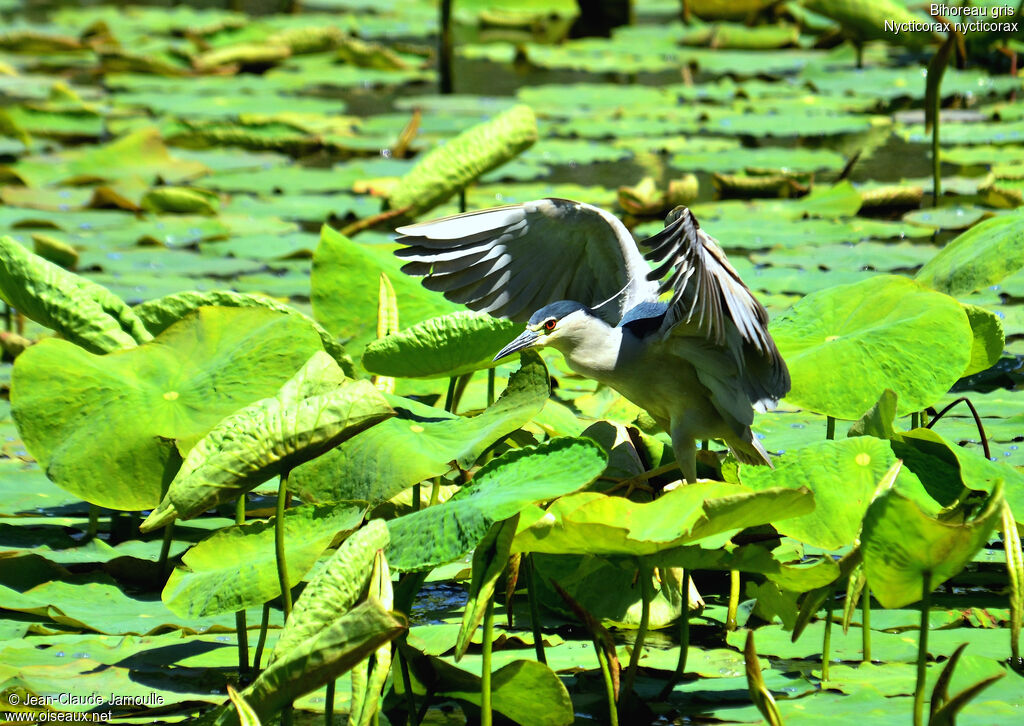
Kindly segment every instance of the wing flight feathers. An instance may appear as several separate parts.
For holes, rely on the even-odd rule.
[[[705,232],[688,208],[678,207],[669,215],[665,229],[641,243],[651,249],[644,257],[660,265],[648,275],[648,280],[662,280],[658,288],[658,294],[672,292],[663,328],[667,335],[687,329],[692,324],[715,345],[733,347],[740,365],[744,386],[757,408],[770,408],[789,390],[790,380],[787,368],[768,330],[768,315],[727,259],[717,241]]]
[[[614,297],[618,303],[594,311],[614,325],[633,305],[657,298],[657,285],[647,280],[648,267],[629,232],[616,217],[592,205],[551,198],[463,214],[397,228],[399,242],[406,246],[394,254],[408,262],[402,268],[407,274],[423,277],[423,285],[471,308],[523,323],[540,307],[559,300],[572,300],[594,308]]]

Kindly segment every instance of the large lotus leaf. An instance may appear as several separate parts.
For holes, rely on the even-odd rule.
[[[427,154],[391,191],[388,202],[392,209],[408,209],[408,215],[413,216],[425,212],[443,202],[484,174],[516,156],[537,140],[537,125],[533,110],[529,106],[518,105],[499,114],[488,121],[473,127]]]
[[[467,601],[463,613],[462,622],[456,643],[456,660],[466,654],[473,635],[483,619],[494,598],[499,577],[504,573],[509,564],[509,556],[511,543],[517,528],[519,515],[517,514],[512,517],[494,524],[474,550],[472,560],[472,577]],[[490,637],[490,633],[484,633],[484,637]]]
[[[511,451],[490,462],[477,472],[472,482],[443,504],[405,515],[388,523],[391,535],[388,561],[396,570],[426,570],[457,559],[474,549],[494,523],[509,518],[535,502],[551,499],[576,491],[594,479],[604,470],[606,459],[603,449],[587,438],[558,438],[535,447],[531,446]]]
[[[268,480],[318,456],[338,444],[394,414],[388,403],[370,381],[348,381],[337,363],[326,352],[318,351],[274,396],[258,401],[227,416],[210,430],[188,453],[161,503],[139,527],[144,532],[165,525],[177,517],[189,519],[220,503],[232,500]]]
[[[970,228],[948,244],[918,271],[916,278],[919,282],[951,295],[962,295],[999,282],[1024,266],[1024,212],[1019,211],[986,220]]]
[[[898,411],[901,415],[931,406],[959,379],[971,359],[973,334],[966,315],[957,301],[899,276],[875,276],[861,282],[833,287],[808,295],[771,323],[770,330],[791,371],[793,386],[787,398],[792,404],[839,418],[856,419],[877,401],[885,389],[891,389],[898,395]]]
[[[310,638],[315,636],[332,623],[337,617],[351,609],[366,593],[376,552],[387,547],[389,542],[389,531],[383,520],[373,519],[346,539],[309,583],[296,603],[287,623],[279,638],[272,655],[271,662],[288,653]]]
[[[400,271],[400,261],[392,254],[393,246],[356,243],[325,225],[321,232],[321,240],[315,252],[310,283],[314,317],[347,345],[358,347],[376,337],[376,323],[378,296],[378,282],[381,272],[386,274],[395,289],[402,319],[407,323],[416,323],[443,312],[454,311],[458,307],[439,294],[427,290],[414,280]]]
[[[636,558],[608,558],[592,555],[550,555],[535,552],[530,561],[535,566],[536,594],[543,610],[550,610],[573,620],[577,616],[551,583],[556,582],[588,613],[607,627],[635,629],[641,621],[643,608],[642,586],[638,578]],[[650,578],[652,588],[649,603],[649,626],[656,629],[664,627],[677,620],[682,612],[681,570],[659,570],[657,575],[650,571],[643,576]]]
[[[508,320],[494,318],[484,312],[458,311],[447,315],[429,319],[406,329],[371,342],[367,345],[362,358],[363,366],[372,373],[395,377],[452,377],[497,365],[493,360],[494,354],[512,339],[519,326]]]
[[[19,162],[13,166],[0,168],[0,177],[13,175],[28,186],[43,186],[57,182],[82,183],[137,178],[152,182],[159,179],[166,183],[174,183],[188,180],[201,176],[209,171],[203,163],[175,158],[171,155],[156,129],[151,127],[135,131],[104,146],[93,147],[83,151],[66,151],[52,157],[30,158]]]
[[[119,510],[137,510],[156,506],[177,468],[177,457],[165,440],[194,443],[224,417],[256,399],[271,395],[321,346],[318,334],[302,319],[262,309],[200,308],[150,341],[132,349],[98,356],[64,340],[45,340],[25,351],[17,360],[12,377],[12,412],[26,446],[54,482],[93,504]]]
[[[709,172],[734,172],[753,167],[776,170],[780,171],[811,172],[822,170],[838,170],[843,167],[844,159],[839,153],[825,149],[787,149],[776,147],[763,147],[759,148],[740,148],[715,151],[679,152],[671,158],[671,166],[686,172],[702,171]]]
[[[566,726],[574,722],[573,705],[566,688],[551,667],[538,661],[516,659],[494,671],[491,678],[492,708],[513,722],[533,726]],[[426,694],[424,683],[429,683],[437,695],[464,701],[479,707],[481,703],[481,681],[478,675],[468,671],[468,662],[462,668],[435,656],[424,656],[411,659],[412,691],[421,696]],[[405,693],[400,679],[395,680],[395,690],[400,695]],[[575,661],[570,667],[574,670],[579,667]],[[588,664],[592,662],[593,654],[588,654]],[[548,656],[553,657],[554,650],[548,650]]]
[[[1003,502],[1001,483],[997,484],[982,512],[972,521],[960,523],[935,519],[921,510],[915,502],[893,489],[887,491],[875,500],[866,513],[861,539],[865,573],[872,593],[885,608],[897,608],[918,601],[922,596],[924,579],[927,574],[930,590],[959,573],[984,545],[1000,518]]]
[[[274,519],[266,521],[256,521],[221,529],[189,550],[182,558],[182,566],[172,572],[162,592],[162,600],[171,611],[183,617],[196,617],[241,610],[260,605],[280,595],[280,583],[276,566]],[[339,532],[356,528],[362,520],[364,507],[349,502],[330,505],[294,507],[286,512],[284,522],[287,562],[290,587],[298,584]]]
[[[644,503],[593,492],[584,492],[560,498],[544,512],[524,515],[513,545],[513,552],[541,552],[553,554],[647,555],[698,541],[710,536],[808,513],[814,508],[814,498],[806,488],[794,489],[777,488],[755,491],[739,485],[715,482],[702,482],[675,488],[652,502]]]
[[[557,675],[545,664],[532,660],[517,660],[494,671],[491,678],[492,702],[493,709],[520,723],[526,723],[537,726],[565,726],[575,721],[572,705],[568,691]],[[443,693],[447,697],[462,700],[479,706],[481,702],[479,679],[473,684],[472,675],[461,688],[449,686]]]
[[[88,703],[59,705],[60,694],[114,694],[137,703],[153,703],[159,695],[164,706],[189,701],[218,703],[224,699],[220,691],[211,695],[210,681],[161,678],[138,678],[140,671],[153,673],[166,668],[167,647],[174,649],[176,658],[204,661],[210,668],[231,667],[231,655],[237,667],[237,655],[229,645],[221,641],[225,636],[212,633],[185,637],[181,631],[144,637],[113,635],[58,635],[28,640],[11,638],[0,646],[0,691],[53,699],[52,704],[65,714],[49,716],[55,720],[59,718],[87,722],[94,717],[80,713],[96,707]],[[39,715],[29,712],[29,723],[38,721]]]
[[[386,396],[398,415],[343,443],[340,447],[294,470],[290,485],[305,498],[316,501],[351,499],[374,501],[386,500],[415,483],[450,472],[453,460],[460,468],[469,468],[483,452],[495,442],[528,423],[544,406],[549,394],[548,371],[536,352],[528,351],[521,355],[523,365],[511,377],[505,390],[494,404],[475,417],[462,417],[397,396]]]
[[[382,646],[406,631],[407,626],[403,619],[387,610],[376,600],[371,598],[336,619],[314,637],[302,642],[268,666],[242,695],[264,723],[269,723],[272,716],[301,696],[332,682]],[[206,723],[210,722],[225,726],[238,723],[233,705],[219,710]]]
[[[887,442],[867,435],[843,440],[823,441],[789,451],[775,462],[775,470],[764,467],[743,467],[741,479],[743,484],[757,491],[773,487],[805,487],[814,493],[815,509],[810,513],[773,523],[780,533],[788,535],[804,543],[830,550],[852,544],[860,530],[862,518],[880,481],[896,460]]]
[[[127,304],[106,288],[66,270],[31,252],[10,237],[1,237],[0,242],[0,298],[27,317],[94,353],[104,353],[132,347],[153,338],[143,324]]]
[[[1000,318],[990,311],[976,305],[962,304],[966,313],[972,330],[973,340],[970,361],[967,368],[963,373],[963,377],[986,370],[995,364],[1001,357],[1005,344],[1005,334]]]
[[[655,557],[654,561],[663,566],[681,567],[692,570],[733,570],[764,574],[781,588],[794,592],[803,592],[827,585],[835,580],[840,574],[839,566],[830,556],[807,562],[797,549],[781,545],[772,551],[755,544],[738,547],[729,546],[713,549],[706,549],[700,546],[685,546],[668,550]]]
[[[852,424],[847,433],[847,437],[870,436],[881,439],[888,440],[894,437],[895,433],[894,423],[896,418],[896,395],[891,389],[886,389],[878,400],[862,417]]]
[[[156,335],[193,310],[203,306],[238,307],[262,307],[282,313],[297,316],[307,321],[319,334],[324,348],[339,363],[347,376],[354,376],[355,372],[352,361],[339,342],[318,323],[294,308],[263,295],[242,293],[228,290],[216,290],[207,292],[193,291],[180,292],[145,302],[131,309],[142,321],[149,332]]]
[[[1001,461],[989,461],[978,451],[955,445],[945,439],[932,429],[919,428],[897,434],[890,443],[895,455],[903,461],[907,469],[913,471],[931,496],[942,506],[949,506],[961,495],[963,487],[978,491],[991,492],[998,482],[1004,482],[1004,496],[1020,520],[1024,518],[1024,473]]]

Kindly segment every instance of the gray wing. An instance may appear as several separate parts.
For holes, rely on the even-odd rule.
[[[398,242],[409,246],[394,253],[408,262],[402,268],[407,274],[423,277],[424,286],[470,308],[525,323],[533,312],[550,303],[561,300],[573,300],[594,308],[595,312],[614,326],[626,311],[642,301],[657,300],[657,284],[646,279],[649,269],[627,228],[614,216],[596,207],[569,200],[550,198],[463,214],[397,228]]]
[[[692,334],[696,330],[714,344],[732,349],[739,365],[741,382],[753,405],[760,410],[771,409],[790,387],[789,371],[768,331],[768,314],[731,265],[716,240],[705,232],[687,207],[678,207],[668,217],[665,229],[641,243],[652,249],[645,258],[662,264],[648,275],[651,280],[662,280],[658,293],[671,291],[672,295],[662,330],[667,334]]]

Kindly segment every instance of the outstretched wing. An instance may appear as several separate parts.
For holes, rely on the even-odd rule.
[[[627,228],[613,215],[594,206],[562,199],[550,198],[463,214],[398,228],[398,242],[409,246],[396,251],[396,255],[408,261],[401,269],[408,274],[422,277],[425,288],[443,292],[448,299],[497,316],[524,323],[537,309],[558,300],[574,300],[592,308],[613,326],[636,303],[657,299],[657,284],[647,280],[648,267]]]
[[[707,234],[687,207],[678,207],[669,214],[665,229],[643,242],[651,250],[645,258],[662,264],[649,274],[649,280],[662,280],[658,290],[659,294],[670,291],[672,295],[662,328],[667,333],[696,330],[717,346],[732,348],[737,356],[742,384],[755,407],[763,410],[772,407],[791,388],[788,370],[768,330],[768,315],[731,265],[716,240]]]

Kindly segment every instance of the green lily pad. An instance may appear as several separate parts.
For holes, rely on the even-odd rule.
[[[1000,318],[994,313],[976,305],[962,304],[967,315],[972,329],[973,339],[971,358],[968,366],[962,376],[968,376],[986,370],[995,364],[1001,357],[1005,343],[1005,336]]]
[[[840,170],[845,163],[844,158],[835,152],[823,149],[786,149],[773,147],[755,148],[743,148],[715,152],[677,153],[671,159],[672,166],[683,171],[729,172],[740,171],[748,167],[775,169],[782,171],[799,171]]]
[[[191,291],[181,292],[147,301],[132,308],[133,312],[142,320],[147,330],[154,335],[161,333],[168,327],[196,309],[206,306],[250,308],[263,308],[298,317],[315,329],[319,335],[324,348],[338,363],[347,376],[354,376],[354,368],[351,360],[343,348],[323,327],[296,309],[278,302],[272,298],[262,295],[239,293],[227,290],[217,290],[207,292]]]
[[[234,629],[234,618],[230,616],[212,616],[186,619],[172,613],[160,601],[145,597],[130,597],[110,578],[100,573],[78,582],[54,580],[41,583],[22,592],[0,584],[0,606],[5,610],[35,615],[66,628],[112,634],[135,634],[144,635],[174,630],[191,633],[210,630],[222,633]]]
[[[374,557],[377,551],[387,547],[389,540],[389,531],[383,520],[373,519],[346,539],[317,573],[296,603],[292,614],[271,656],[271,660],[287,653],[328,626],[337,616],[350,610],[363,596],[370,580]]]
[[[892,488],[874,500],[865,517],[861,539],[865,570],[872,593],[885,608],[901,607],[921,599],[924,581],[931,590],[958,573],[985,543],[1000,518],[1003,504],[1001,485],[997,485],[982,512],[973,520],[963,523],[940,521],[923,512],[913,501]]]
[[[772,322],[769,328],[790,368],[794,386],[786,398],[793,404],[840,418],[855,419],[874,404],[887,387],[897,393],[900,415],[922,409],[936,402],[961,375],[970,361],[973,338],[966,314],[955,300],[898,276],[877,276],[858,283],[834,287],[810,294]]]
[[[772,524],[781,532],[807,544],[831,550],[852,544],[859,533],[863,516],[880,481],[896,459],[886,441],[867,436],[833,441],[823,441],[791,451],[776,460],[774,470],[763,467],[745,467],[742,471],[742,483],[755,491],[774,487],[805,488],[813,492],[815,505],[813,511],[798,517],[790,517]],[[838,481],[844,482],[841,488],[834,485]]]
[[[58,182],[79,182],[113,180],[138,177],[150,182],[159,179],[166,183],[176,183],[191,180],[207,173],[208,169],[199,162],[181,160],[172,156],[155,129],[150,128],[134,132],[105,146],[100,146],[84,151],[67,151],[57,155],[56,159],[28,158],[10,167],[0,168],[0,178],[13,176],[29,186],[42,186]]]
[[[587,439],[560,438],[538,446],[517,449],[495,459],[477,472],[472,482],[443,504],[412,513],[390,521],[391,544],[387,558],[394,568],[405,571],[427,569],[458,559],[473,549],[494,523],[512,516],[535,502],[555,498],[580,489],[601,473],[606,465],[605,454],[598,445]]]
[[[553,165],[567,164],[583,165],[599,162],[615,162],[630,158],[632,154],[626,149],[609,145],[595,144],[588,140],[556,139],[547,138],[540,140],[522,154],[523,161]]]
[[[739,547],[728,545],[724,548],[706,549],[698,545],[682,547],[668,551],[658,557],[658,563],[690,569],[736,570],[764,574],[779,587],[794,593],[807,591],[827,585],[838,577],[839,569],[835,561],[829,556],[815,560],[804,557],[801,553],[802,549],[784,544],[771,551],[762,546],[750,545]]]
[[[918,210],[907,213],[903,217],[904,222],[934,229],[953,230],[961,230],[966,229],[990,215],[990,211],[982,208],[965,205],[956,205],[958,206]]]
[[[103,353],[131,348],[152,338],[139,319],[126,303],[104,287],[72,273],[30,252],[9,236],[0,239],[0,297],[10,305],[40,324],[53,329],[69,340],[94,353]]]
[[[513,545],[513,551],[559,554],[593,554],[631,556],[652,554],[719,534],[810,512],[814,500],[807,489],[769,489],[756,492],[739,485],[720,483],[699,483],[678,487],[649,503],[634,502],[624,498],[589,491],[559,498],[545,511],[536,509],[524,514]]]
[[[395,377],[452,377],[497,365],[493,360],[494,354],[513,337],[518,326],[510,321],[493,318],[485,313],[458,311],[448,315],[430,319],[402,331],[371,342],[365,349],[362,360],[363,366],[372,373]]]
[[[1001,461],[990,461],[976,451],[952,444],[932,429],[921,428],[897,434],[891,442],[894,453],[905,462],[907,468],[913,471],[932,497],[943,506],[950,506],[962,493],[962,487],[983,492],[992,492],[999,482],[1003,482],[1004,497],[1018,517],[1024,519],[1019,513],[1024,511],[1024,473]]]
[[[162,599],[167,608],[183,617],[196,617],[237,611],[260,605],[280,595],[280,584],[276,567],[274,518],[267,521],[251,522],[221,529],[189,550],[182,558],[182,566],[172,572],[163,590]],[[332,505],[295,507],[284,513],[285,550],[290,586],[298,584],[339,532],[355,529],[362,520],[365,507],[349,503]]]
[[[596,111],[612,112],[618,109],[637,108],[660,108],[669,104],[669,97],[660,89],[638,84],[629,85],[590,83],[569,84],[528,85],[518,89],[517,96],[521,102],[530,106],[541,116],[567,117],[591,114]]]
[[[952,123],[942,124],[941,144],[952,144],[1019,145],[1024,139],[1024,120],[988,123]],[[923,124],[917,124],[906,127],[899,132],[902,137],[912,143],[930,142],[931,132],[926,132]]]
[[[514,651],[509,651],[510,658],[491,673],[492,709],[510,720],[540,726],[567,726],[575,721],[573,703],[565,686],[551,667],[535,660],[519,659]],[[466,657],[460,667],[436,657],[429,657],[426,663],[419,659],[413,661],[413,691],[421,696],[427,693],[419,678],[431,683],[439,696],[455,699],[480,707],[481,701],[481,682],[479,676],[467,669],[472,669],[479,674],[479,657]],[[401,684],[396,684],[396,694],[404,694]],[[500,657],[504,652],[494,654]]]
[[[462,468],[469,468],[489,446],[525,424],[542,409],[549,393],[548,371],[538,355],[530,352],[523,355],[523,365],[512,377],[498,401],[474,417],[461,417],[396,396],[387,396],[397,416],[356,436],[336,449],[296,469],[291,483],[303,496],[316,501],[329,501],[342,498],[361,499],[374,502],[388,499],[417,482],[447,473],[452,467],[452,462]]]
[[[391,416],[394,412],[370,381],[349,381],[336,362],[326,352],[318,351],[274,396],[260,400],[234,412],[219,422],[189,450],[160,504],[139,527],[144,532],[167,524],[177,517],[189,519],[218,504],[232,500],[277,475],[284,476],[293,468],[320,455],[345,440]]]
[[[1024,267],[1024,211],[995,217],[975,225],[952,241],[919,270],[916,279],[921,283],[952,295],[961,295],[999,282]]]
[[[20,356],[12,380],[12,412],[26,445],[56,484],[93,503],[121,511],[155,507],[177,467],[168,440],[193,443],[226,415],[260,397],[271,395],[322,345],[316,332],[299,318],[261,309],[200,308],[150,341],[132,349],[98,356],[64,340],[45,340]],[[83,420],[92,422],[85,428],[78,423]]]
[[[274,660],[241,695],[256,712],[262,721],[269,722],[271,716],[301,696],[335,680],[379,648],[405,632],[407,625],[404,617],[389,612],[375,598],[370,598],[351,610],[334,619],[314,636],[300,643]],[[221,708],[212,721],[220,726],[237,723],[234,705]]]
[[[439,294],[427,290],[400,271],[400,261],[392,255],[393,246],[359,244],[326,226],[321,231],[321,240],[314,255],[311,282],[314,317],[330,331],[348,344],[357,347],[375,338],[380,272],[386,274],[394,287],[398,302],[401,319],[407,323],[416,323],[438,314],[460,308]]]
[[[536,120],[533,112],[528,106],[516,106],[486,122],[473,127],[423,157],[389,194],[388,203],[392,209],[406,209],[409,217],[427,211],[448,199],[480,176],[516,156],[535,142],[537,138]]]

